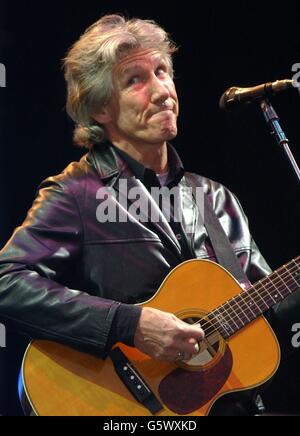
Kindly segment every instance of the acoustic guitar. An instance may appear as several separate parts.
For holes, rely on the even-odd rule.
[[[22,368],[22,378],[25,394],[33,412],[37,415],[76,415],[131,416],[146,415],[165,416],[184,415],[188,416],[207,415],[217,399],[232,392],[255,388],[265,383],[276,373],[280,359],[280,348],[274,333],[262,314],[271,307],[300,288],[300,255],[245,291],[227,270],[215,263],[207,260],[188,260],[171,271],[153,297],[140,306],[157,308],[174,314],[189,323],[200,323],[205,332],[205,340],[201,342],[200,352],[188,362],[172,363],[157,361],[135,349],[118,343],[108,358],[103,360],[50,341],[33,340],[25,353]]]

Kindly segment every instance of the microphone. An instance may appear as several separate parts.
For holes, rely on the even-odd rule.
[[[279,92],[287,89],[293,87],[293,81],[288,79],[278,80],[274,82],[270,82],[252,87],[245,88],[233,87],[230,88],[224,92],[219,101],[219,107],[224,110],[229,111],[233,109],[240,104],[244,103],[248,104],[252,102],[257,99],[261,99],[265,97],[271,96]]]

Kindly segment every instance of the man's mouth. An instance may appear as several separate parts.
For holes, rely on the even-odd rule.
[[[155,115],[165,113],[170,113],[174,114],[174,108],[172,107],[164,107],[159,110],[153,113],[153,115]]]

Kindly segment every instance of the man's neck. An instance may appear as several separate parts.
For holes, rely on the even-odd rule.
[[[158,145],[154,144],[150,144],[144,145],[140,144],[136,145],[122,143],[118,143],[114,140],[114,145],[119,148],[125,152],[144,166],[153,170],[156,174],[160,174],[168,172],[168,159],[167,146],[166,142]]]

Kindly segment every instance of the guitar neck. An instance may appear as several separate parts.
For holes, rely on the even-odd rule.
[[[214,310],[208,316],[210,322],[220,333],[225,339],[228,338],[265,312],[270,308],[284,299],[296,291],[300,288],[300,256],[299,256],[272,273],[268,276],[260,280],[247,290],[242,292]],[[211,329],[211,325],[207,330]]]

